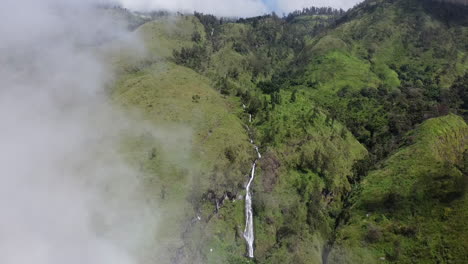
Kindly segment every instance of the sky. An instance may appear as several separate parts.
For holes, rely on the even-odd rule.
[[[231,16],[246,17],[260,15],[274,11],[279,14],[287,13],[304,7],[317,6],[330,6],[336,8],[340,8],[347,9],[352,7],[363,0],[234,0],[147,0],[117,0],[125,7],[130,9],[142,11],[146,10],[163,9],[173,11],[193,12],[194,11],[213,14],[220,16]]]

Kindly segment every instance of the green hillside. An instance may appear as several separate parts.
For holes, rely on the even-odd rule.
[[[378,169],[371,171],[358,187],[352,198],[353,204],[346,212],[345,224],[339,230],[328,263],[372,263],[384,259],[388,261],[402,263],[464,263],[468,261],[466,253],[468,246],[466,221],[467,217],[468,201],[465,195],[467,186],[468,144],[468,126],[460,117],[453,115],[428,120],[406,136],[409,144],[383,162]]]
[[[123,71],[112,92],[112,97],[117,103],[155,127],[155,135],[149,134],[136,139],[131,137],[125,147],[130,159],[139,164],[141,170],[147,177],[149,191],[155,193],[161,216],[161,230],[156,232],[160,252],[154,252],[161,263],[169,263],[177,259],[178,247],[191,252],[195,255],[200,254],[199,244],[193,244],[208,236],[205,225],[206,221],[212,217],[215,210],[215,201],[221,201],[227,191],[234,197],[242,190],[238,188],[246,181],[255,152],[251,147],[241,116],[240,99],[224,97],[213,88],[210,80],[188,68],[174,64],[169,58],[172,54],[171,48],[184,46],[184,41],[190,42],[192,34],[200,25],[192,16],[176,20],[168,20],[164,18],[146,23],[138,29],[137,33],[142,35],[150,53],[144,58],[132,58],[116,59]],[[199,224],[201,231],[193,230],[192,222],[198,215],[201,219]],[[243,221],[243,206],[236,209],[239,216],[239,226]],[[170,149],[175,145],[180,145],[175,149]],[[191,241],[192,232],[196,233]]]
[[[137,139],[131,138],[125,147],[130,159],[139,164],[143,174],[147,175],[149,191],[155,193],[164,216],[157,238],[163,246],[160,263],[362,263],[386,262],[407,263],[463,263],[467,261],[467,204],[465,196],[467,179],[467,142],[468,62],[468,24],[465,15],[468,7],[423,0],[367,0],[347,12],[324,8],[312,8],[294,12],[281,19],[275,14],[245,19],[221,19],[207,14],[157,16],[137,28],[135,33],[141,36],[147,49],[147,54],[135,56],[130,52],[122,52],[113,61],[120,74],[111,94],[116,103],[140,116],[161,131],[155,135],[143,135]],[[264,157],[258,161],[257,177],[253,183],[255,239],[255,260],[245,258],[243,191],[256,155],[249,138],[254,139]],[[175,137],[181,148],[168,150],[165,141]]]

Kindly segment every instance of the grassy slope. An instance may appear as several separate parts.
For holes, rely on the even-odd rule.
[[[138,30],[143,38],[147,49],[154,55],[167,58],[173,55],[171,50],[189,46],[192,44],[191,36],[195,32],[199,32],[203,37],[204,33],[203,26],[199,23],[197,19],[191,16],[171,16],[169,17],[163,17],[154,21],[149,22],[139,28]]]
[[[281,104],[272,109],[261,111],[254,119],[253,134],[257,142],[261,142],[261,147],[264,157],[260,162],[254,186],[254,203],[256,238],[256,262],[261,263],[320,263],[323,245],[333,229],[333,221],[330,212],[338,214],[341,206],[341,194],[351,189],[347,176],[352,177],[352,166],[355,161],[364,157],[367,152],[344,126],[328,118],[326,112],[322,111],[318,105],[311,102],[311,91],[303,91],[297,94],[295,102],[289,102],[292,91],[283,91],[280,96],[284,98]],[[247,43],[249,38],[256,38],[248,33],[252,30],[252,25],[227,23],[220,28],[222,48],[212,54],[210,65],[205,74],[214,80],[227,75],[234,70],[239,73],[239,77],[230,79],[232,86],[229,90],[231,94],[242,94],[247,91],[252,94],[259,94],[253,81],[251,69],[246,67],[246,61],[254,60],[256,55],[252,52],[240,53],[234,50],[233,43]],[[209,263],[220,263],[227,260],[233,263],[241,263],[246,260],[239,258],[246,251],[242,237],[243,223],[239,225],[238,221],[244,219],[243,214],[238,215],[238,203],[229,205],[221,210],[219,215],[212,220],[214,243],[207,246],[220,253],[215,259],[209,259]],[[334,193],[322,198],[321,190],[328,190]],[[271,21],[267,19],[258,23],[266,28]],[[301,23],[315,23],[307,18]],[[292,57],[281,63],[287,64]],[[315,161],[322,165],[314,166]],[[263,96],[269,101],[269,96]]]
[[[336,64],[333,60],[324,64],[328,66],[335,64],[339,67],[346,63],[346,57],[353,57],[354,64],[349,64],[350,68],[362,67],[359,73],[354,74],[359,78],[371,80],[364,85],[372,87],[379,85],[384,85],[390,88],[397,88],[400,83],[395,79],[399,76],[389,67],[397,68],[406,64],[424,71],[427,66],[431,66],[430,72],[434,75],[444,72],[444,77],[440,82],[440,86],[447,88],[456,77],[463,74],[468,68],[468,63],[465,46],[462,41],[467,40],[466,28],[455,25],[448,27],[444,22],[434,17],[426,11],[419,1],[396,1],[392,3],[384,1],[367,1],[366,7],[355,9],[351,13],[354,17],[341,25],[309,47],[314,51],[319,48],[317,55],[341,52],[343,56],[334,55],[336,60],[343,60],[343,63]],[[349,75],[337,74],[333,81],[338,82]],[[374,83],[374,77],[378,77],[379,81]]]
[[[247,48],[249,42],[253,42],[257,37],[251,24],[227,23],[220,26],[218,36],[218,42],[222,43],[220,50],[212,51],[211,62],[205,73],[210,79],[215,80],[228,76],[230,85],[229,94],[236,95],[249,91],[253,91],[256,86],[256,78],[261,79],[267,77],[260,73],[254,77],[250,63],[256,61],[265,66],[270,63],[264,60],[269,60],[265,54],[267,53],[266,48],[262,46],[258,47],[256,51],[246,49],[244,52],[237,52],[234,47],[235,43]],[[271,21],[267,20],[259,22],[262,26],[268,28]],[[238,73],[238,77],[230,77],[230,72],[234,71]],[[279,64],[275,67],[281,67]],[[290,60],[285,60],[285,63]]]
[[[316,101],[326,108],[332,110],[339,119],[359,125],[360,129],[353,131],[363,143],[363,138],[370,138],[388,129],[389,117],[382,109],[383,103],[371,98],[358,99],[354,96],[340,95],[343,90],[351,94],[365,89],[371,93],[379,92],[401,94],[400,87],[422,89],[426,95],[432,93],[438,94],[449,87],[458,76],[463,76],[468,70],[468,59],[466,45],[468,38],[468,27],[458,24],[449,25],[425,10],[420,1],[383,1],[375,0],[366,2],[362,6],[351,11],[340,25],[311,41],[299,57],[296,64],[298,68],[291,67],[297,76],[286,85],[291,89],[309,89]]]
[[[210,79],[215,80],[221,77],[228,76],[229,72],[238,71],[239,75],[235,80],[231,79],[230,82],[231,87],[229,92],[232,94],[241,93],[254,88],[256,86],[252,81],[252,75],[246,67],[247,61],[251,58],[252,54],[240,54],[233,49],[233,44],[236,42],[241,42],[245,37],[246,33],[250,30],[250,26],[242,24],[229,23],[221,26],[223,47],[211,56],[212,61],[206,72],[206,74]]]
[[[364,11],[358,9],[355,17],[314,41],[302,54],[309,61],[293,82],[301,85],[288,85],[287,90],[282,92],[282,104],[259,120],[269,120],[257,124],[266,154],[265,163],[280,163],[277,174],[262,170],[256,183],[257,258],[260,263],[311,263],[320,262],[321,244],[332,228],[332,222],[340,210],[342,197],[350,189],[346,176],[352,177],[351,168],[353,161],[363,157],[365,152],[358,142],[334,140],[334,131],[325,129],[329,125],[324,115],[321,122],[306,124],[315,103],[334,111],[342,111],[344,117],[356,120],[367,130],[366,124],[385,126],[387,117],[381,103],[371,97],[358,100],[338,97],[338,92],[345,87],[352,91],[359,91],[364,88],[398,91],[400,85],[419,87],[420,83],[426,87],[436,84],[441,90],[449,87],[456,77],[464,74],[468,68],[466,46],[460,43],[460,39],[468,39],[466,28],[458,25],[450,27],[424,10],[422,6],[414,2],[396,1],[390,4],[379,1],[367,1],[380,3]],[[464,247],[456,247],[453,243],[442,252],[429,252],[427,260],[423,255],[410,255],[422,248],[398,251],[415,245],[410,240],[409,245],[398,247],[386,245],[385,250],[358,253],[363,245],[356,247],[358,259],[349,262],[371,262],[382,256],[388,259],[398,258],[403,262],[418,259],[425,261],[434,260],[435,256],[444,259],[444,254],[454,254],[448,257],[457,262]],[[456,212],[454,230],[460,230],[466,205],[454,202],[452,211]],[[423,233],[446,232],[451,228],[440,229],[439,223],[434,224],[428,215],[418,219],[429,226]],[[294,104],[288,102],[293,90],[298,90],[302,100]],[[329,167],[331,172],[324,172],[320,165],[328,156],[334,161]],[[322,194],[324,190],[334,192],[333,198]],[[349,107],[349,104],[359,105],[359,111]],[[265,170],[271,169],[277,165],[265,164]],[[309,152],[311,167],[302,160],[308,158]],[[454,118],[447,122],[455,124],[461,120]],[[357,234],[361,236],[368,230],[358,230]],[[418,177],[417,171],[409,171],[414,177]],[[375,193],[367,198],[371,201],[375,200]],[[320,205],[318,210],[312,206],[314,202]],[[440,183],[443,189],[449,183]],[[436,242],[431,248],[442,245]],[[408,210],[402,215],[412,215]],[[397,227],[406,231],[407,226]],[[327,199],[335,199],[327,205]],[[430,185],[424,188],[438,188]],[[311,221],[310,214],[315,215]],[[274,187],[269,186],[273,181]]]
[[[310,102],[310,93],[300,93],[295,103],[288,103],[287,99],[271,113],[269,120],[255,125],[259,128],[253,132],[258,142],[262,141],[265,157],[259,165],[258,177],[254,183],[255,200],[256,254],[258,263],[271,263],[288,262],[305,263],[320,261],[323,245],[332,228],[333,222],[328,214],[329,210],[339,211],[341,191],[351,189],[346,176],[352,176],[351,168],[354,161],[363,157],[366,151],[342,125],[327,118],[325,112]],[[212,89],[201,89],[201,86],[208,86],[209,81],[191,70],[167,62],[163,65],[155,65],[143,71],[131,74],[120,83],[116,94],[123,94],[124,104],[139,105],[154,119],[167,121],[176,119],[194,125],[200,129],[208,117],[200,117],[200,112],[218,114],[224,111],[209,104],[210,97],[220,98]],[[191,258],[204,263],[244,263],[245,245],[242,235],[244,224],[243,201],[227,201],[217,215],[210,215],[213,209],[212,203],[205,201],[200,204],[203,218],[210,217],[206,225],[195,226],[185,239],[202,243],[192,243]],[[235,70],[240,74],[231,81],[230,93],[257,93],[250,68],[246,68],[246,62],[255,58],[253,52],[239,53],[234,50],[234,43],[248,41],[251,25],[227,23],[221,26],[221,48],[213,53],[205,73],[213,82]],[[209,177],[197,179],[200,185],[195,188],[204,189],[202,181],[209,178],[208,188],[220,190],[237,191],[242,182],[235,179],[245,180],[250,168],[252,147],[239,144],[224,145],[214,141],[213,146],[224,150],[230,148],[235,150],[235,160],[226,164],[223,151],[213,151],[200,158],[200,163],[210,163],[211,167],[217,164],[220,169],[209,173]],[[184,33],[175,35],[179,44],[171,44],[172,39],[169,33],[161,33],[161,22],[152,22],[143,26],[140,30],[150,45],[150,49],[169,56],[172,48],[179,49],[184,45],[190,46],[196,44],[190,41],[191,31],[184,29],[200,30],[196,20],[186,16],[177,22],[178,27],[186,28],[175,31]],[[230,105],[230,110],[245,120],[246,115],[241,112],[238,101],[229,97],[228,102],[238,102]],[[322,198],[319,192],[325,188],[337,193],[336,197]],[[246,137],[245,133],[234,127],[225,136]],[[218,122],[236,125],[236,120],[225,114]],[[312,168],[315,156],[324,160],[322,167]],[[272,125],[276,130],[275,140],[267,133]],[[200,95],[200,103],[192,102],[192,95]],[[289,99],[291,92],[285,92],[281,96]],[[315,221],[313,213],[318,213],[322,217]],[[307,164],[305,169],[296,168],[302,163]],[[141,88],[134,90],[135,82]],[[162,35],[165,40],[157,42]],[[225,137],[219,138],[230,143]],[[202,41],[206,41],[202,31]],[[303,118],[309,119],[305,124]],[[259,116],[258,120],[266,119]],[[207,134],[206,128],[202,134]]]
[[[258,135],[264,147],[264,157],[260,163],[260,172],[255,184],[255,205],[257,233],[257,259],[259,263],[317,263],[321,261],[322,249],[333,228],[333,215],[337,215],[341,207],[342,194],[350,190],[349,177],[353,178],[352,167],[354,162],[364,157],[367,151],[341,123],[332,120],[310,100],[310,95],[305,92],[297,92],[295,102],[288,101],[292,94],[286,91],[280,94],[284,98],[282,104],[271,110],[264,123],[257,123]],[[324,195],[323,190],[327,190],[328,194]]]
[[[338,232],[338,241],[330,258],[330,263],[365,263],[377,262],[380,257],[400,263],[464,263],[468,261],[466,253],[468,249],[468,229],[466,225],[468,202],[466,191],[467,175],[461,171],[464,165],[463,157],[468,148],[468,127],[461,117],[453,115],[428,120],[407,136],[412,143],[398,151],[381,164],[381,168],[370,173],[361,184],[359,192],[353,195],[354,204],[350,211],[350,221]]]
[[[460,239],[467,231],[462,222],[466,217],[467,203],[465,198],[452,201],[448,204],[440,201],[453,194],[449,190],[465,180],[453,164],[462,157],[460,148],[465,148],[466,126],[461,118],[451,116],[428,121],[415,132],[418,143],[395,154],[386,162],[383,169],[371,173],[363,182],[361,191],[353,196],[350,223],[338,232],[338,242],[330,257],[330,263],[370,263],[380,261],[379,258],[404,263],[466,263],[466,240]],[[318,101],[327,108],[342,112],[340,116],[362,124],[377,123],[386,123],[388,118],[381,108],[382,103],[371,98],[357,99],[339,96],[339,91],[345,87],[350,90],[358,91],[364,88],[384,89],[397,91],[401,85],[428,88],[434,84],[444,90],[459,76],[467,72],[468,66],[465,43],[460,45],[460,40],[468,40],[467,28],[456,24],[450,27],[427,12],[415,1],[397,1],[393,3],[380,1],[367,1],[367,5],[352,11],[352,18],[324,36],[315,40],[304,54],[309,60],[296,81],[303,84],[292,89],[310,89],[314,100]],[[395,200],[399,201],[396,208],[387,208]],[[435,149],[438,143],[447,146],[442,150]],[[442,142],[435,137],[449,135]],[[425,39],[429,34],[431,39]]]
[[[213,200],[202,200],[203,195],[209,190],[213,190],[216,199],[220,199],[226,190],[236,194],[245,181],[255,154],[250,144],[242,122],[238,117],[241,110],[239,101],[233,98],[224,98],[212,88],[210,81],[192,70],[172,63],[169,58],[172,53],[172,49],[191,44],[192,33],[202,26],[192,17],[179,17],[173,20],[160,20],[147,23],[138,29],[151,53],[146,56],[156,58],[142,67],[126,67],[132,70],[120,76],[112,95],[115,101],[132,111],[137,111],[149,122],[156,127],[156,138],[144,134],[139,139],[131,139],[127,145],[127,151],[133,160],[139,164],[143,173],[147,174],[149,190],[157,196],[161,214],[162,228],[157,235],[159,244],[167,245],[161,249],[159,263],[168,263],[181,252],[175,249],[180,248],[192,259],[179,258],[180,261],[205,263],[206,259],[215,256],[206,248],[199,248],[200,245],[209,244],[217,227],[208,222],[214,210]],[[232,212],[240,216],[233,220],[238,225],[243,225],[243,204],[239,202]],[[192,225],[189,221],[199,215],[203,220]],[[226,153],[228,149],[235,160],[228,160]],[[183,145],[184,149],[172,150],[171,146]],[[138,64],[142,62],[131,62]]]

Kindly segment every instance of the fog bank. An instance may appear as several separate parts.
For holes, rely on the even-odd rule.
[[[155,225],[157,216],[141,192],[142,187],[137,171],[124,160],[118,149],[122,136],[133,124],[111,105],[106,96],[105,88],[112,80],[112,74],[96,53],[98,46],[110,39],[125,39],[128,34],[118,22],[94,8],[95,1],[27,0],[21,1],[7,0],[2,2],[0,14],[4,22],[0,26],[0,116],[1,123],[0,144],[2,148],[0,156],[0,263],[5,264],[96,264],[100,263],[127,264],[138,263],[138,249],[151,238],[151,228]]]

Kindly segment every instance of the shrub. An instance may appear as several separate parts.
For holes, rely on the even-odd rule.
[[[379,242],[382,238],[382,233],[379,227],[372,224],[369,224],[367,227],[367,233],[365,236],[365,240],[370,243],[374,243]]]

